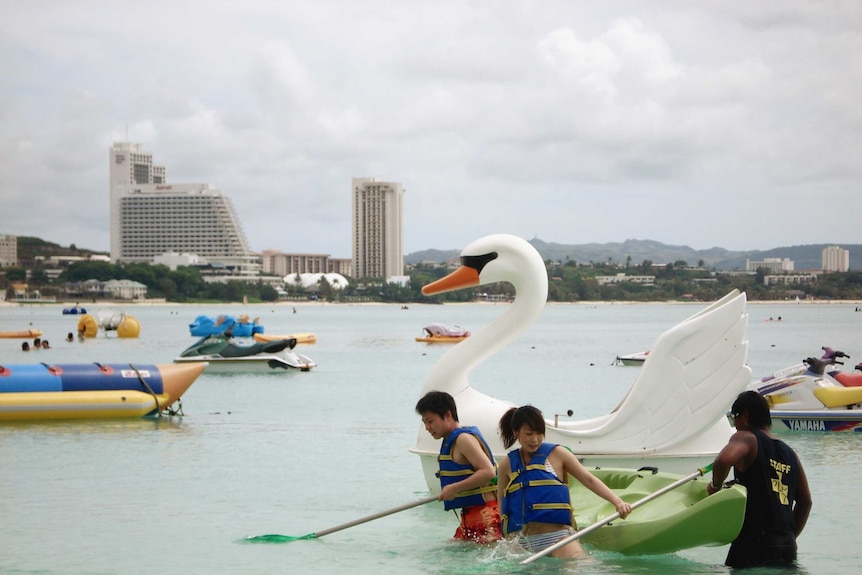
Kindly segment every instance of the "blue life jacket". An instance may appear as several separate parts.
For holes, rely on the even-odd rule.
[[[463,433],[469,433],[477,438],[488,456],[496,472],[496,464],[491,454],[491,450],[476,426],[465,426],[454,429],[442,442],[438,458],[439,470],[437,474],[442,488],[450,484],[459,482],[476,472],[470,464],[461,464],[454,461],[451,454],[452,449],[458,436]],[[495,478],[486,485],[465,491],[451,501],[444,501],[444,509],[447,510],[482,505],[486,502],[482,494],[496,491],[496,474]]]
[[[543,443],[525,467],[518,449],[508,452],[510,467],[510,477],[501,506],[502,527],[504,535],[520,531],[526,523],[539,522],[573,526],[574,522],[569,489],[556,475],[546,469],[545,464],[549,455],[556,445],[548,443]]]

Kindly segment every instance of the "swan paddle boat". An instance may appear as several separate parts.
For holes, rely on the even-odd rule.
[[[292,350],[298,342],[294,339],[265,342],[256,342],[249,345],[241,345],[223,334],[204,337],[182,352],[173,362],[181,364],[196,363],[209,363],[209,372],[236,372],[263,371],[267,372],[297,369],[301,371],[309,371],[317,365],[313,360]]]
[[[774,431],[841,432],[862,432],[862,372],[842,372],[829,366],[843,363],[838,359],[849,357],[846,353],[823,346],[823,355],[819,358],[809,357],[801,363],[784,369],[752,382],[748,389],[758,391],[768,401]],[[862,369],[862,365],[856,367]]]
[[[611,413],[590,419],[563,422],[547,421],[545,441],[569,447],[587,467],[657,468],[664,472],[686,473],[711,463],[733,432],[724,414],[752,377],[747,361],[745,294],[734,291],[665,332],[657,339],[627,394]],[[497,433],[499,418],[513,403],[487,395],[475,389],[467,379],[472,370],[525,332],[544,309],[547,297],[548,276],[541,255],[526,241],[513,235],[497,234],[477,239],[462,250],[460,269],[422,288],[425,295],[505,281],[515,286],[516,298],[503,314],[483,328],[447,351],[434,365],[419,394],[434,390],[449,392],[457,402],[460,424],[478,426],[498,460],[507,454]],[[420,424],[417,442],[411,451],[419,456],[429,491],[439,494],[438,463],[440,441],[432,438]],[[559,382],[560,396],[578,395],[570,382]]]
[[[90,363],[86,364],[33,364],[0,366],[0,421],[75,419],[114,418],[134,418],[162,413],[178,401],[205,368],[207,364],[187,365],[113,364]]]
[[[744,517],[747,493],[745,487],[737,484],[731,485],[710,496],[705,492],[709,477],[700,477],[678,486],[636,509],[624,520],[616,520],[583,536],[582,541],[590,547],[632,555],[663,554],[700,546],[719,546],[731,543],[740,532]],[[673,484],[683,477],[678,474],[660,472],[654,468],[630,469],[600,468],[589,471],[625,501],[632,504]],[[570,488],[576,522],[579,528],[585,528],[615,514],[615,508],[574,479],[570,479]]]
[[[415,341],[429,343],[457,343],[465,339],[470,336],[470,332],[457,326],[453,327],[449,327],[442,324],[436,323],[423,327],[423,336],[415,338]]]

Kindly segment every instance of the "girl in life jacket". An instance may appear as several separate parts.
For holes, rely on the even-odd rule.
[[[498,465],[498,499],[501,503],[502,528],[504,536],[515,538],[520,546],[532,553],[541,551],[573,534],[576,529],[568,486],[568,476],[572,475],[586,487],[613,505],[623,519],[631,512],[631,507],[588,471],[568,449],[559,445],[544,443],[545,422],[541,411],[530,405],[509,409],[502,417],[499,423],[500,436],[506,449],[518,442],[520,447],[509,452]],[[575,540],[551,553],[552,557],[563,558],[582,557],[586,555],[579,542]]]

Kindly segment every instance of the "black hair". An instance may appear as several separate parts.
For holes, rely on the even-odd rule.
[[[758,391],[745,391],[738,395],[731,408],[731,412],[735,414],[748,413],[748,423],[753,427],[766,429],[770,428],[772,424],[771,416],[768,404],[765,398]]]
[[[546,430],[545,421],[541,411],[537,408],[531,405],[527,405],[520,407],[513,407],[506,411],[499,421],[499,431],[500,437],[507,449],[513,445],[517,440],[516,436],[517,432],[525,425],[529,426],[533,431],[544,435]]]
[[[417,402],[415,410],[419,415],[428,412],[434,413],[444,418],[447,411],[451,412],[453,420],[459,422],[456,404],[454,399],[449,393],[440,391],[430,391]]]

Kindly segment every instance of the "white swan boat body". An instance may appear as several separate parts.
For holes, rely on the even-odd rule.
[[[728,407],[749,382],[752,374],[746,363],[747,356],[745,294],[734,291],[662,334],[656,341],[628,393],[611,413],[586,420],[562,422],[547,421],[546,441],[569,447],[589,467],[657,467],[662,471],[686,474],[711,462],[733,432],[725,417]],[[462,266],[449,275],[422,288],[425,295],[505,281],[515,286],[516,299],[500,317],[448,351],[435,365],[421,389],[420,396],[432,390],[446,391],[455,398],[461,424],[478,426],[497,459],[503,458],[506,452],[497,434],[498,420],[513,403],[486,395],[470,386],[468,375],[474,368],[513,341],[532,324],[544,308],[547,297],[547,273],[541,256],[528,242],[515,236],[499,234],[480,238],[462,250]],[[433,494],[439,492],[438,468],[439,440],[434,440],[420,424],[418,439],[411,451],[419,455],[427,485]],[[570,384],[561,385],[561,395]]]

